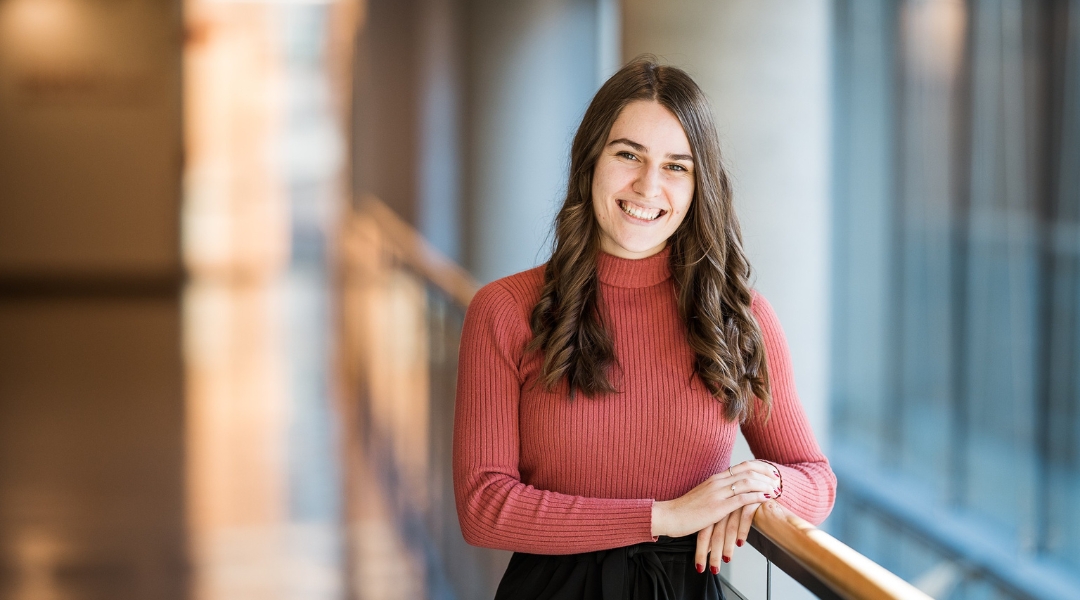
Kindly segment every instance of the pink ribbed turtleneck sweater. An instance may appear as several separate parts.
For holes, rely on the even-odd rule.
[[[614,339],[618,366],[610,375],[618,393],[569,399],[563,386],[550,393],[537,383],[541,355],[524,351],[532,336],[528,320],[544,279],[542,266],[484,285],[467,310],[461,342],[454,438],[454,484],[460,523],[465,539],[474,545],[540,554],[566,554],[613,548],[651,540],[652,501],[674,499],[728,467],[738,424],[724,419],[723,406],[692,373],[693,356],[677,309],[667,250],[646,259],[628,260],[601,253],[598,262],[602,316]],[[836,480],[812,433],[797,397],[786,340],[770,304],[755,292],[752,310],[764,334],[773,400],[772,414],[767,424],[747,423],[741,428],[755,456],[779,465],[783,482],[781,504],[812,523],[819,523],[831,512]]]

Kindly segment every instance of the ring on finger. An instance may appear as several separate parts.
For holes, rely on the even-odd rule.
[[[733,496],[737,494],[735,490],[735,486],[734,482],[731,486],[731,491],[732,489]]]
[[[729,476],[733,477],[734,476],[732,470],[730,466],[729,467]]]

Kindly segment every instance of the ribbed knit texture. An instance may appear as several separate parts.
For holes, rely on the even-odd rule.
[[[618,365],[609,375],[618,392],[594,397],[578,394],[570,400],[565,383],[549,393],[538,381],[542,356],[524,351],[532,336],[528,320],[544,279],[542,266],[483,286],[467,310],[461,342],[453,457],[455,493],[462,532],[469,544],[539,554],[565,554],[607,549],[651,540],[652,501],[678,498],[710,476],[728,468],[738,424],[724,419],[723,406],[693,374],[693,357],[678,311],[666,251],[638,261],[601,254],[598,261],[602,317],[614,340]],[[752,309],[764,335],[774,403],[769,421],[743,424],[743,432],[755,456],[779,465],[783,481],[782,505],[812,523],[821,523],[832,509],[836,480],[812,433],[797,397],[786,340],[771,306],[755,292]]]

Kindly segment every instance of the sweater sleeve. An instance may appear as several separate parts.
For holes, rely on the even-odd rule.
[[[797,394],[787,342],[776,314],[766,299],[755,292],[752,310],[761,330],[765,344],[772,399],[771,414],[764,424],[758,415],[742,425],[742,431],[754,456],[774,463],[780,471],[783,488],[779,503],[795,514],[814,524],[821,524],[831,511],[835,500],[836,479],[814,436]]]
[[[522,380],[520,369],[524,350],[532,336],[524,310],[498,281],[481,288],[466,312],[460,347],[454,431],[453,480],[459,520],[464,539],[472,545],[539,554],[567,554],[607,549],[655,540],[651,534],[652,499],[615,499],[582,497],[542,490],[522,483],[519,470],[519,422],[518,405]]]

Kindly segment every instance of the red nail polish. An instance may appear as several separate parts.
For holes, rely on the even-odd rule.
[[[704,571],[704,567],[702,564],[698,563],[696,565],[696,569],[698,573],[703,573]]]
[[[723,562],[728,563],[730,562],[730,558],[727,556],[722,556]]]
[[[766,493],[764,495],[765,498],[772,498],[772,496],[770,494]]]
[[[742,539],[737,539],[736,544],[738,547],[742,547],[743,543],[744,543]]]
[[[719,567],[716,566],[712,566],[711,569],[712,574],[716,575],[717,574],[719,573]]]

